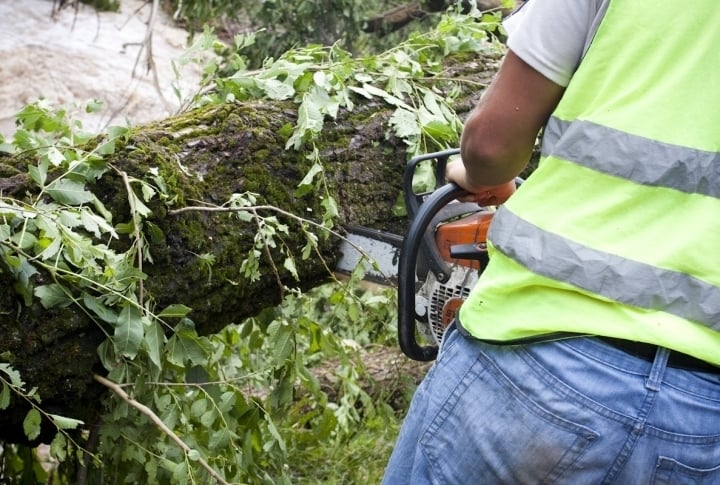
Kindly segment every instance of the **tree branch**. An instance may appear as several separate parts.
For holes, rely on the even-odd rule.
[[[190,447],[170,429],[165,424],[152,410],[143,404],[129,397],[127,393],[119,386],[113,382],[99,375],[94,374],[94,380],[108,388],[121,398],[131,406],[146,416],[165,434],[170,438],[187,454],[191,451]],[[198,457],[198,461],[219,484],[226,485],[230,484],[212,468],[202,457]]]

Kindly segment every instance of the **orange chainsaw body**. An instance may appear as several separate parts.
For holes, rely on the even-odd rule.
[[[452,221],[439,224],[435,231],[435,241],[440,257],[449,264],[459,266],[478,271],[482,271],[485,258],[464,259],[452,255],[453,247],[464,246],[472,246],[478,251],[486,251],[487,234],[494,212],[482,210]],[[431,321],[441,324],[443,331],[454,320],[468,293],[470,288],[457,289],[449,288],[438,282],[435,287],[436,291],[431,299],[430,309]],[[431,323],[434,331],[440,339],[441,331]]]
[[[451,257],[451,247],[459,245],[470,244],[477,244],[484,248],[487,240],[487,234],[494,212],[484,211],[480,211],[454,221],[441,224],[436,228],[435,239],[441,257],[446,261],[453,264],[457,264],[478,270],[482,268],[479,260],[459,259]]]

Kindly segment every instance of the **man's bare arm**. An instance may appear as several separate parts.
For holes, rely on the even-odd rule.
[[[461,140],[461,151],[462,163],[452,163],[448,168],[448,178],[472,193],[479,194],[494,190],[499,192],[498,197],[508,192],[507,187],[526,165],[530,157],[539,131],[545,124],[558,103],[564,91],[563,87],[551,81],[535,70],[511,51],[509,51],[491,85],[466,121]]]

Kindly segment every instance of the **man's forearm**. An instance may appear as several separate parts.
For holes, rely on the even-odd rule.
[[[564,88],[554,83],[535,70],[510,50],[504,59],[496,78],[466,121],[460,144],[462,160],[466,167],[468,184],[477,186],[502,184],[511,180],[522,171],[531,156],[538,133],[547,121],[562,95]]]

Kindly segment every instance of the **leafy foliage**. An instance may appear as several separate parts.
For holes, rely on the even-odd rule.
[[[358,99],[374,99],[383,101],[396,110],[389,124],[396,136],[407,141],[413,154],[456,145],[461,125],[452,107],[459,90],[450,88],[440,92],[439,84],[460,85],[463,80],[442,78],[444,59],[453,54],[464,53],[500,54],[503,48],[492,34],[499,28],[498,17],[475,10],[466,15],[455,14],[443,16],[434,30],[412,34],[407,41],[381,54],[368,56],[355,56],[336,45],[329,47],[313,45],[288,51],[276,60],[265,64],[261,70],[249,70],[243,60],[243,49],[254,42],[254,37],[236,36],[234,49],[220,50],[226,62],[208,70],[204,83],[208,89],[194,99],[198,103],[234,102],[256,99],[292,100],[298,104],[298,121],[287,142],[287,148],[298,149],[315,138],[321,132],[326,118],[336,118],[339,109],[353,110]]]
[[[8,363],[0,364],[0,410],[14,398],[27,400],[32,405],[23,425],[28,438],[35,437],[43,415],[59,430],[49,452],[61,465],[55,482],[70,482],[81,466],[89,483],[293,483],[319,471],[294,460],[322,461],[325,452],[369,440],[356,429],[394,429],[396,417],[388,405],[369,394],[362,347],[391,342],[395,317],[394,293],[368,293],[358,290],[362,264],[348,282],[338,282],[305,294],[287,287],[284,304],[210,336],[198,335],[182,301],[160,309],[143,287],[143,265],[153,261],[146,242],[158,229],[147,223],[152,199],[171,204],[164,180],[155,169],[136,179],[108,162],[117,145],[130,139],[131,129],[117,126],[96,137],[82,131],[82,126],[39,102],[26,107],[18,116],[19,128],[11,141],[0,140],[0,150],[13,154],[32,153],[35,161],[27,169],[35,190],[23,201],[0,195],[0,270],[16,277],[15,289],[28,305],[37,300],[46,308],[77,306],[108,335],[97,351],[108,376],[95,378],[113,390],[99,429],[45,411],[35,390],[27,390],[19,375]],[[287,127],[288,149],[302,151],[313,166],[296,190],[300,194],[315,193],[326,211],[317,222],[283,213],[307,238],[300,258],[313,257],[317,240],[332,235],[338,208],[325,183],[323,164],[315,142],[326,120],[336,117],[340,109],[352,111],[359,99],[374,99],[394,109],[388,129],[407,142],[412,153],[455,145],[461,125],[452,107],[453,95],[441,95],[437,84],[461,82],[441,79],[443,58],[457,52],[497,52],[502,48],[488,33],[497,28],[497,20],[474,11],[469,15],[445,15],[434,32],[413,35],[407,42],[377,56],[354,57],[340,46],[295,48],[255,71],[249,71],[241,53],[253,38],[238,36],[233,49],[224,47],[207,32],[198,42],[223,52],[225,61],[206,65],[206,77],[194,104],[235,102],[253,99],[293,100],[298,108],[298,124]],[[244,277],[253,280],[261,269],[259,260],[269,247],[277,247],[284,260],[272,263],[293,272],[296,256],[283,249],[282,236],[292,229],[279,218],[261,211],[254,193],[236,194],[222,208],[234,212],[240,222],[256,226],[256,241],[243,264]],[[127,220],[116,221],[88,186],[104,174],[122,179],[129,203]],[[18,472],[16,465],[31,460],[20,448],[3,447],[3,481],[27,479],[27,467]],[[322,386],[314,369],[329,362],[338,385],[331,391]],[[327,480],[377,480],[362,470],[354,477],[326,472]],[[197,255],[208,277],[212,279],[213,254]],[[131,241],[122,251],[111,243],[121,238]],[[40,273],[48,277],[37,281],[33,276]]]

